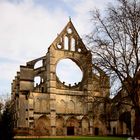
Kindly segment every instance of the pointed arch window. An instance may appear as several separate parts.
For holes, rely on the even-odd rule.
[[[71,38],[71,51],[75,51],[75,39],[73,38]]]
[[[71,99],[68,105],[68,112],[70,113],[74,113],[75,108],[75,104]]]
[[[64,49],[67,50],[69,49],[68,41],[69,43],[69,41],[67,36],[64,36]]]

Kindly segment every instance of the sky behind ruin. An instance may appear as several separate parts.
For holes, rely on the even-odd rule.
[[[0,95],[10,95],[11,91],[11,83],[16,73],[19,69],[20,65],[25,65],[27,61],[29,61],[45,55],[49,46],[61,31],[65,26],[69,20],[69,17],[71,17],[73,23],[80,36],[83,38],[85,34],[88,34],[91,30],[92,27],[90,23],[90,11],[95,8],[104,9],[109,1],[113,0],[0,0]]]

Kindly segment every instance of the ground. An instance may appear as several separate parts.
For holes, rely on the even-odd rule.
[[[40,139],[41,140],[49,140],[47,139],[54,140],[127,140],[127,138],[112,137],[111,137],[63,137],[59,138],[18,138],[15,140],[23,140],[27,139],[34,140]]]

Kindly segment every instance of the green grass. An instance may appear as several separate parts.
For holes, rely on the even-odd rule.
[[[61,137],[63,138],[25,138],[27,139],[19,138],[15,140],[28,140],[26,139],[33,140],[127,140],[127,138],[112,137],[63,137],[65,138]]]

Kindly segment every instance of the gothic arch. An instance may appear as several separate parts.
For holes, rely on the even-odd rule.
[[[77,110],[78,108],[77,113],[82,114],[83,112],[83,104],[80,100],[76,105]]]
[[[62,116],[57,116],[56,119],[56,135],[60,136],[64,135],[64,120]]]
[[[64,38],[64,48],[65,50],[69,50],[69,40],[68,36],[65,35]]]
[[[57,106],[56,109],[58,113],[65,113],[66,106],[66,102],[62,99],[61,100],[57,102]]]
[[[74,38],[72,36],[71,41],[71,51],[75,51],[76,42]]]
[[[85,117],[81,120],[82,132],[83,135],[88,135],[89,133],[89,126],[90,128],[89,119],[86,117]]]
[[[36,120],[35,127],[35,135],[50,135],[50,119],[44,115],[40,117]]]
[[[72,126],[79,127],[79,122],[77,118],[73,117],[69,117],[66,121],[66,126]]]
[[[94,135],[104,135],[105,131],[106,131],[106,127],[104,123],[103,123],[99,120],[95,119],[93,122],[93,131]]]
[[[70,100],[68,103],[67,107],[68,113],[74,113],[75,111],[75,104],[73,100]]]
[[[72,135],[79,135],[80,133],[80,124],[78,119],[74,117],[71,117],[67,119],[66,124],[67,129],[67,133],[68,135],[68,130],[69,128],[73,128],[74,134]]]

